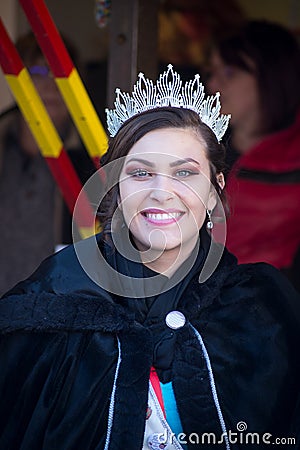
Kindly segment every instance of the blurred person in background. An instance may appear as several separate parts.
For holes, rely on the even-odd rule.
[[[19,281],[27,277],[39,265],[41,261],[55,250],[56,244],[63,244],[71,242],[71,221],[51,173],[28,126],[18,108],[14,107],[2,114],[0,121],[0,240],[1,247],[0,258],[0,296]],[[79,170],[82,181],[86,180],[93,170],[93,165],[83,147],[76,130],[72,123],[66,106],[60,94],[53,77],[33,33],[30,32],[17,40],[16,46],[19,53],[32,78],[34,84],[54,124],[75,167]],[[77,61],[76,51],[71,44],[63,38],[73,61]]]
[[[296,37],[281,25],[260,20],[247,22],[238,32],[216,41],[210,54],[208,87],[211,92],[220,91],[222,98],[222,113],[231,113],[231,129],[229,140],[231,151],[228,162],[230,167],[227,183],[227,191],[231,211],[228,220],[227,246],[238,258],[240,263],[257,262],[262,261],[267,262],[282,270],[300,290],[299,277],[300,263],[299,259],[300,237],[300,51]]]

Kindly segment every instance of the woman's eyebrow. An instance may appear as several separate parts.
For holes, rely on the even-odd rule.
[[[126,163],[126,165],[134,161],[137,162],[141,163],[150,167],[154,167],[154,164],[151,162],[150,161],[139,158],[133,158],[129,159]]]
[[[188,162],[191,162],[197,165],[200,165],[200,163],[192,158],[187,158],[183,159],[180,159],[175,161],[171,163],[170,162],[170,167],[172,167],[182,165]]]
[[[174,167],[182,165],[186,163],[191,162],[197,165],[200,165],[200,163],[192,158],[186,158],[182,159],[179,159],[170,163],[170,167]],[[143,164],[149,167],[153,167],[156,165],[148,160],[147,160],[140,158],[133,157],[127,161],[126,164],[127,165],[132,162],[138,162]]]

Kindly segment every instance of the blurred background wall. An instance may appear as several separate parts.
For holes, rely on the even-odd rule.
[[[180,63],[183,58],[187,65],[192,64],[196,66],[201,64],[203,46],[211,30],[217,33],[226,31],[226,27],[231,27],[243,15],[247,18],[266,18],[283,24],[299,35],[300,31],[300,0],[294,0],[164,0],[160,0],[161,10],[159,22],[159,54],[162,62]],[[87,82],[90,83],[92,93],[97,88],[92,85],[97,83],[97,73],[100,69],[101,82],[105,83],[105,77],[101,75],[102,63],[107,59],[109,32],[109,20],[107,26],[101,27],[97,23],[95,15],[97,0],[46,0],[45,2],[59,30],[71,39],[77,47],[81,58],[82,66],[88,69],[88,75]],[[3,21],[14,41],[30,28],[22,9],[17,0],[0,1],[0,13]],[[12,103],[12,98],[3,75],[0,70],[0,113]],[[102,103],[102,98],[96,99],[96,103]],[[197,7],[198,14],[193,14]],[[184,54],[179,51],[184,48]],[[106,90],[102,85],[101,91]]]

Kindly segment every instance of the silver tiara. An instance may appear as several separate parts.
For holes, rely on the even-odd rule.
[[[204,87],[200,80],[200,75],[196,74],[193,80],[187,81],[184,86],[179,74],[173,70],[173,66],[169,64],[167,70],[160,75],[155,85],[152,80],[146,78],[142,72],[138,76],[138,80],[133,89],[132,96],[128,93],[122,92],[118,87],[116,90],[116,99],[114,103],[115,109],[113,110],[106,109],[108,130],[111,137],[115,136],[122,125],[126,121],[130,118],[142,112],[156,108],[168,106],[180,108],[186,108],[195,111],[203,122],[210,127],[220,142],[228,126],[230,115],[220,115],[221,106],[218,93],[205,99]]]

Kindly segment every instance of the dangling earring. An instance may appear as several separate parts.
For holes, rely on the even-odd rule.
[[[212,211],[207,209],[207,213],[208,219],[206,226],[208,230],[211,230],[212,229],[214,225],[212,221],[211,216]]]

